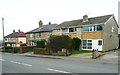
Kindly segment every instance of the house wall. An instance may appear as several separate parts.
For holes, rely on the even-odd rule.
[[[72,38],[77,37],[77,33],[62,33],[62,35],[67,35]]]
[[[119,44],[118,33],[118,27],[116,23],[114,18],[113,17],[104,25],[103,30],[103,42],[104,40],[103,45],[103,51],[109,51],[107,50],[117,49]],[[113,33],[112,31],[112,27],[114,27]]]
[[[23,42],[21,43],[26,43],[26,37],[20,37],[18,38],[18,42],[19,44],[21,40]]]
[[[49,36],[49,32],[42,32],[41,35],[41,39],[42,39],[49,40],[47,39],[51,36]]]
[[[71,37],[72,38],[77,37],[77,33],[76,32],[70,33],[58,33],[57,30],[53,30],[52,33],[52,35],[67,35]]]
[[[52,33],[52,35],[61,35],[61,33],[58,33],[57,30],[53,30]]]
[[[82,32],[82,37],[80,38],[85,39],[102,39],[102,31],[96,31],[94,32]]]
[[[82,28],[77,28],[77,37],[81,39],[82,39]]]

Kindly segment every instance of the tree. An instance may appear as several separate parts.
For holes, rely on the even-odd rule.
[[[49,50],[53,50],[54,52],[61,51],[63,48],[69,50],[69,52],[72,48],[72,40],[69,36],[65,35],[57,36],[53,35],[51,36],[50,37],[48,41],[47,46],[47,47]]]
[[[81,44],[81,40],[80,39],[76,37],[77,38],[73,38],[72,41],[72,43],[73,49],[78,50],[79,50],[80,44]]]
[[[37,47],[41,48],[45,48],[45,45],[46,41],[42,40],[41,41],[37,41]]]

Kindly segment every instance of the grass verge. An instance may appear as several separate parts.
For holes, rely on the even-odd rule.
[[[80,50],[82,51],[72,50],[72,54],[78,54],[87,53],[91,53],[91,51],[86,51]]]

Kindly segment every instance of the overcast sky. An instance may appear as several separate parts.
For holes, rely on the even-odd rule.
[[[82,16],[88,14],[88,17],[93,17],[100,16],[104,15],[113,14],[115,15],[117,22],[118,20],[118,3],[120,0],[0,0],[0,19],[1,17],[0,24],[0,39],[2,39],[2,17],[4,17],[5,29],[5,35],[7,35],[13,32],[13,29],[15,29],[15,31],[18,31],[19,28],[22,31],[26,32],[38,27],[39,26],[38,24],[39,20],[42,20],[44,25],[47,24],[48,24],[49,20],[51,23],[55,23],[59,24],[63,22],[63,21],[67,21],[81,19],[84,17]]]

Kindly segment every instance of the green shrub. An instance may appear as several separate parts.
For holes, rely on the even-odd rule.
[[[80,39],[76,37],[77,38],[73,38],[72,41],[72,45],[74,50],[79,50],[80,44],[81,44],[81,40]]]
[[[13,49],[13,47],[11,46],[5,46],[5,49]]]
[[[69,52],[72,48],[72,41],[70,37],[66,35],[58,36],[53,35],[51,36],[50,37],[47,44],[47,49],[52,50],[53,50],[53,52],[61,51],[63,48],[69,50]]]
[[[42,40],[41,41],[37,41],[37,47],[40,48],[45,48],[45,45],[46,41]]]

